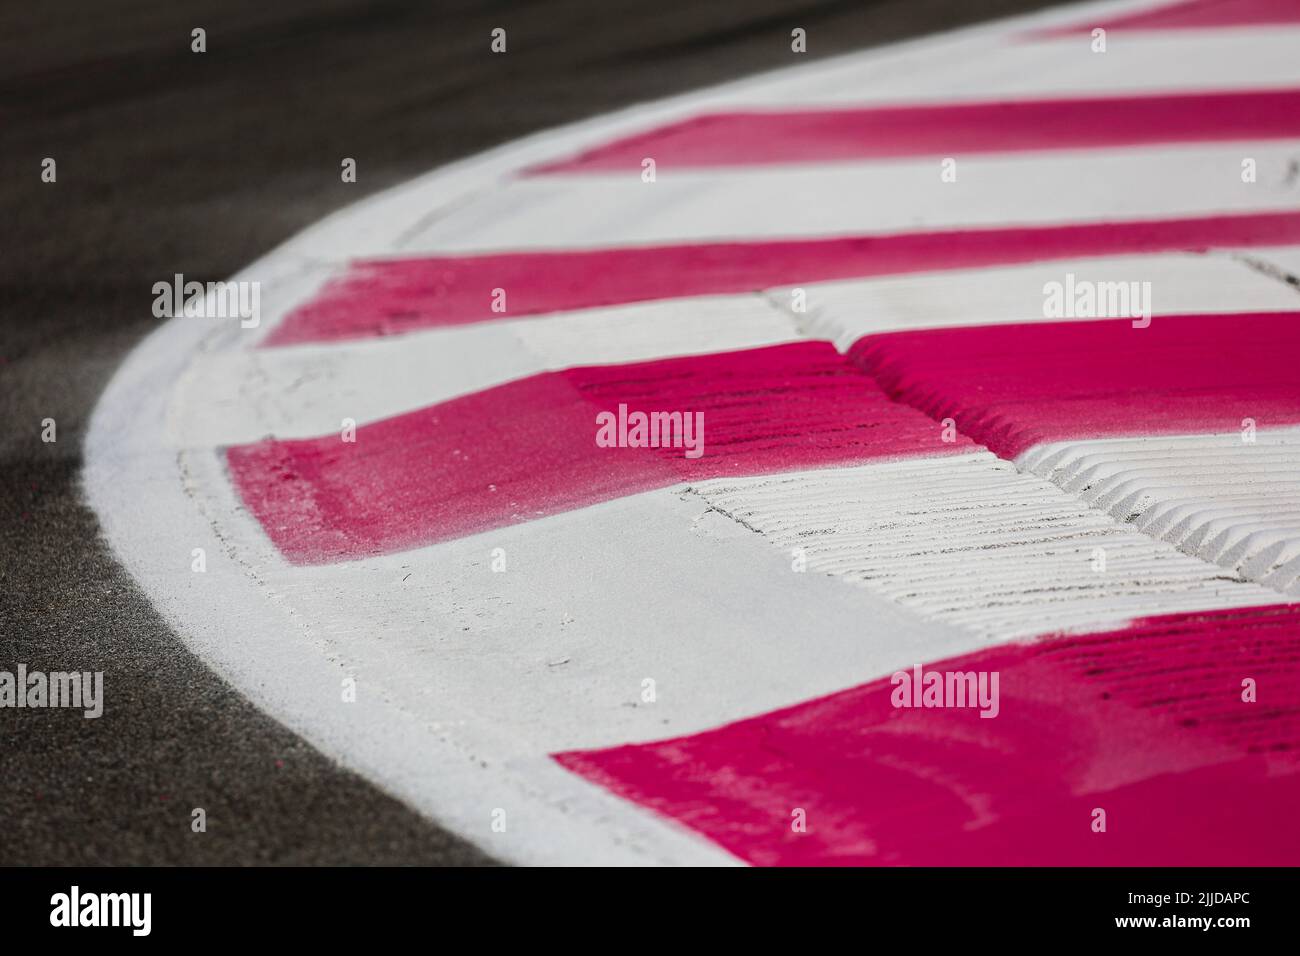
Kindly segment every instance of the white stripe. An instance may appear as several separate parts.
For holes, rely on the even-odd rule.
[[[1283,26],[1173,30],[1160,33],[1110,32],[1105,53],[1093,53],[1089,31],[1068,37],[1024,39],[929,53],[923,64],[914,58],[903,62],[849,61],[796,82],[771,82],[748,90],[752,105],[804,108],[895,102],[946,104],[993,99],[1043,99],[1282,88],[1300,85],[1300,28]]]
[[[639,162],[622,173],[536,176],[517,179],[439,216],[404,239],[403,254],[566,248],[883,233],[949,228],[1137,220],[1234,212],[1294,210],[1295,192],[1280,187],[1300,147],[1300,141],[1045,152],[997,156],[957,156],[957,181],[942,183],[940,156],[883,162],[685,170],[659,164],[655,183],[641,182]],[[1242,159],[1257,160],[1258,182],[1242,183]]]
[[[339,430],[343,417],[364,424],[545,371],[592,364],[613,364],[765,346],[800,338],[793,321],[759,294],[666,301],[451,328],[341,343],[196,354],[169,401],[167,439],[172,447],[200,447],[251,442],[269,436],[285,438],[311,437]]]
[[[843,351],[861,336],[889,331],[1053,321],[1083,321],[1045,315],[1046,283],[1065,283],[1068,274],[1080,282],[1150,282],[1152,313],[1160,315],[1300,310],[1300,297],[1297,290],[1242,263],[1228,253],[1207,255],[1187,254],[1123,256],[1054,261],[1020,266],[942,272],[804,285],[806,313],[791,313],[807,336],[832,340]],[[790,310],[794,301],[791,288],[771,291],[773,301]]]

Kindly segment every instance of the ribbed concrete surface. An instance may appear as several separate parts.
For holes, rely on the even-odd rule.
[[[802,548],[809,573],[829,574],[880,593],[930,618],[1003,638],[1100,628],[1140,617],[1206,609],[1277,603],[1276,592],[1236,580],[1214,565],[1187,555],[1127,526],[1041,478],[1019,472],[1013,464],[984,451],[959,457],[919,458],[857,467],[695,483],[691,488],[709,504],[787,550]]]
[[[1290,596],[1300,596],[1300,430],[1258,431],[1250,442],[1241,433],[1155,437],[1052,443],[1033,448],[1019,457],[1018,464],[1027,471],[1053,481],[1066,492],[1147,534],[1176,546],[1181,552],[1216,564],[1234,574]]]

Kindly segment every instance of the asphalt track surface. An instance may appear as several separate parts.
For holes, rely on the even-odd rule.
[[[165,3],[149,0],[107,6],[51,0],[0,11],[0,199],[7,239],[0,269],[0,484],[0,666],[103,671],[111,705],[100,721],[70,711],[8,712],[0,728],[0,864],[479,864],[493,861],[325,757],[252,707],[185,649],[110,556],[80,492],[82,434],[98,395],[126,353],[156,326],[149,309],[152,282],[177,272],[201,281],[222,279],[329,212],[447,162],[547,127],[787,64],[792,27],[808,30],[810,60],[1048,4],[1031,0],[776,3],[541,2],[524,4],[391,2]],[[492,58],[486,40],[496,25],[509,29],[510,54]],[[58,183],[40,183],[40,162],[47,155],[58,160]],[[338,181],[342,156],[358,159],[358,183]],[[190,810],[201,805],[208,814],[207,834],[191,834]],[[190,53],[189,31],[207,29],[208,53]],[[44,418],[57,420],[57,443],[39,440]]]

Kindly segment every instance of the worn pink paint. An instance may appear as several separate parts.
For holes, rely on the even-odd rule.
[[[1010,459],[1033,445],[1063,439],[1187,432],[1237,432],[1247,417],[1263,428],[1300,423],[1300,376],[1295,365],[1300,349],[1300,312],[1155,316],[1148,328],[1134,328],[1130,319],[1014,324],[887,333],[868,336],[853,344],[848,356],[894,397],[938,419],[953,418],[959,431]]]
[[[1286,89],[1148,95],[788,111],[756,111],[705,114],[596,147],[573,157],[532,169],[532,173],[638,172],[644,157],[654,157],[659,173],[676,169],[865,161],[924,156],[938,157],[1197,142],[1254,141],[1300,137],[1300,90]]]
[[[287,559],[298,564],[338,561],[414,548],[685,481],[841,465],[883,458],[968,451],[970,442],[942,443],[938,426],[918,411],[893,402],[826,342],[807,342],[744,351],[541,374],[358,428],[355,443],[344,443],[338,434],[296,441],[267,441],[229,448],[225,453],[233,482],[246,506]],[[623,402],[633,411],[704,412],[703,457],[689,459],[680,448],[598,448],[596,413],[616,410]]]
[[[557,762],[603,787],[689,827],[747,862],[764,865],[1300,865],[1300,719],[1300,607],[1288,606],[1155,617],[1121,630],[1007,646],[925,666],[927,670],[998,671],[1000,692],[999,716],[986,720],[974,709],[895,709],[888,679],[683,738],[556,755]],[[1242,702],[1242,680],[1256,680],[1258,702]],[[806,811],[806,833],[792,831],[792,811]],[[1106,811],[1106,833],[1092,831],[1095,808]],[[889,639],[865,621],[863,640]]]
[[[917,272],[975,268],[1064,258],[1300,244],[1300,213],[1287,212],[1109,223],[955,230],[796,240],[686,244],[646,247],[360,261],[287,316],[263,342],[271,346],[365,338],[424,329],[669,298],[750,292],[783,285]],[[490,311],[494,288],[510,289],[508,316]]]

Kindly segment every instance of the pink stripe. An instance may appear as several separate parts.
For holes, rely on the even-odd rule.
[[[1280,139],[1300,136],[1300,90],[1286,89],[1101,98],[990,102],[849,109],[706,114],[612,142],[564,160],[532,169],[533,173],[617,172],[639,175],[643,158],[653,157],[661,176],[673,169],[875,160],[895,158],[1130,146],[1146,144]]]
[[[537,314],[686,296],[744,293],[782,285],[916,272],[972,268],[1063,258],[1300,243],[1300,213],[1261,213],[1185,219],[910,233],[825,239],[695,244],[637,248],[361,261],[284,319],[264,343],[271,346],[361,338]],[[507,289],[508,315],[491,312],[493,289]]]
[[[1108,30],[1155,30],[1244,26],[1285,25],[1300,23],[1300,4],[1294,0],[1189,0],[1126,16],[1098,16],[1086,22],[1035,32],[1030,36],[1056,36],[1090,31],[1101,26]]]
[[[1151,618],[1124,630],[998,648],[926,667],[930,670],[999,672],[999,713],[987,720],[972,709],[903,709],[890,704],[896,687],[887,679],[700,734],[656,743],[555,755],[561,764],[614,792],[694,829],[746,861],[766,865],[884,864],[921,865],[1300,865],[1300,819],[1294,811],[1300,792],[1300,608],[1282,607]],[[1258,702],[1242,702],[1244,678],[1256,681]],[[1106,811],[1106,832],[1092,831],[1095,807]],[[792,832],[792,812],[805,810],[806,832]]]
[[[1062,439],[1186,432],[1237,432],[1244,418],[1253,418],[1260,428],[1300,423],[1300,376],[1295,365],[1300,349],[1300,312],[1219,315],[1155,316],[1148,328],[1134,328],[1130,319],[1005,325],[890,333],[864,337],[848,354],[892,396],[938,419],[952,417],[961,432],[1010,459],[1035,444]]]
[[[228,466],[243,501],[287,560],[300,564],[339,561],[418,547],[689,480],[840,465],[886,457],[967,451],[970,443],[944,444],[938,426],[917,411],[892,402],[826,342],[807,342],[746,351],[617,366],[579,368],[539,375],[362,427],[351,444],[334,435],[301,441],[267,441],[227,449]],[[682,448],[598,448],[596,413],[617,410],[621,402],[633,411],[704,413],[703,457],[687,459]]]

